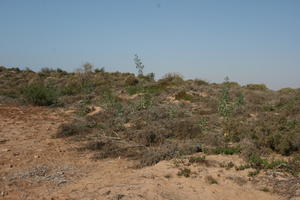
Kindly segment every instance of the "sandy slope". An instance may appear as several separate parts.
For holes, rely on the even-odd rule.
[[[176,176],[179,170],[175,165],[176,161],[164,161],[154,166],[141,169],[132,169],[133,161],[128,161],[124,159],[109,159],[98,161],[90,160],[90,152],[76,152],[76,143],[67,141],[63,139],[52,139],[51,137],[56,131],[59,125],[70,118],[62,110],[37,107],[20,107],[0,105],[0,199],[82,199],[88,200],[95,199],[135,199],[160,200],[164,199],[181,200],[188,199],[195,200],[226,199],[230,200],[239,199],[253,199],[257,200],[280,199],[286,199],[271,192],[262,192],[262,185],[254,184],[247,176],[247,171],[238,172],[233,169],[228,170],[219,167],[219,163],[227,161],[242,162],[237,156],[208,156],[209,166],[199,165],[185,166],[184,162],[178,164],[179,167],[187,167],[192,170],[192,174],[189,178]],[[209,174],[217,180],[219,184],[209,184],[206,179]]]

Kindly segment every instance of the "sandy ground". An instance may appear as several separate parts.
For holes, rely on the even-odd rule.
[[[238,156],[207,156],[208,164],[188,165],[182,160],[163,161],[154,166],[138,169],[132,169],[133,162],[122,158],[101,160],[97,161],[91,160],[91,152],[77,152],[77,143],[62,139],[52,138],[60,124],[71,119],[63,110],[40,107],[20,107],[4,105],[0,105],[0,199],[47,199],[56,200],[60,199],[77,200],[107,199],[116,200],[142,199],[153,200],[214,200],[242,200],[253,199],[258,200],[287,199],[287,197],[277,195],[260,184],[257,184],[247,176],[247,170],[239,171],[220,167],[218,163],[233,161],[234,163],[242,162]],[[179,168],[188,167],[192,172],[190,177],[181,177],[177,175]],[[210,184],[206,176],[211,176],[217,180],[218,184]]]

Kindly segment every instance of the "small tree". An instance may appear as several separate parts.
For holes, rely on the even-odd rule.
[[[82,89],[84,89],[85,92],[90,92],[92,88],[92,79],[91,81],[93,69],[94,68],[92,64],[88,63],[85,63],[82,67],[77,69],[76,71],[79,83],[80,84]]]
[[[137,54],[135,54],[134,57],[134,61],[136,65],[136,67],[138,70],[138,75],[143,75],[143,71],[144,67],[143,63],[142,63],[140,58],[139,58]]]
[[[225,79],[223,83],[223,86],[221,91],[221,95],[220,95],[218,108],[219,114],[227,120],[230,116],[232,112],[233,108],[233,107],[230,102],[229,93],[230,88],[229,77],[225,77]]]
[[[89,63],[85,63],[83,66],[84,73],[89,73],[93,71],[93,65]]]

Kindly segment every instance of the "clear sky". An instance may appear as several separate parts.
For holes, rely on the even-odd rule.
[[[0,0],[0,65],[23,68],[28,67],[37,71],[42,67],[61,68],[71,71],[79,67],[85,62],[89,62],[98,68],[104,66],[107,71],[136,72],[133,60],[135,53],[140,56],[145,66],[145,73],[154,72],[159,77],[167,72],[179,72],[186,78],[200,78],[213,82],[220,82],[228,75],[232,81],[236,81],[242,84],[251,83],[266,83],[269,88],[276,89],[286,87],[300,87],[300,0]]]

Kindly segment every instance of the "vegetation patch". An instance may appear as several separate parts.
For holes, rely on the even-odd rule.
[[[192,163],[203,164],[207,162],[206,157],[207,156],[193,156],[189,157],[189,163]]]
[[[182,91],[178,92],[175,96],[175,99],[178,100],[192,101],[193,99],[193,97],[185,92],[186,91]]]
[[[229,155],[238,154],[242,151],[241,150],[239,146],[235,147],[230,147],[226,146],[224,147],[217,147],[212,150],[212,153],[215,154],[222,154]]]
[[[192,172],[191,171],[190,169],[186,168],[182,168],[178,170],[180,171],[176,174],[179,176],[190,177]]]
[[[134,61],[137,71],[137,75],[129,73],[113,72],[107,72],[103,69],[97,68],[87,63],[74,72],[66,72],[61,69],[42,68],[38,73],[28,69],[8,68],[0,67],[0,103],[11,102],[48,106],[58,105],[75,111],[74,120],[61,125],[55,137],[69,138],[73,142],[79,141],[82,145],[81,150],[93,151],[95,160],[110,157],[125,157],[138,160],[136,168],[155,164],[160,161],[204,151],[208,153],[229,155],[238,154],[244,157],[247,161],[246,165],[234,166],[230,163],[224,163],[224,167],[239,170],[250,168],[257,170],[273,170],[287,172],[294,175],[299,172],[299,160],[295,155],[299,154],[300,146],[300,89],[284,89],[277,91],[267,89],[265,85],[254,84],[245,86],[232,82],[227,78],[220,84],[206,82],[202,80],[184,80],[179,73],[168,73],[159,80],[154,80],[154,73],[144,74],[144,65],[140,57],[136,55]],[[269,153],[276,153],[289,157],[283,161],[267,159]],[[191,156],[190,163],[207,163],[204,157]],[[102,112],[89,115],[96,106],[103,108]],[[178,101],[169,100],[173,95]],[[264,154],[264,158],[259,157]]]
[[[209,176],[205,176],[207,177],[205,178],[208,184],[218,184],[218,182],[215,178],[210,175],[207,175]]]
[[[264,84],[249,84],[244,87],[251,90],[253,90],[266,91],[268,89],[266,85]]]
[[[41,106],[48,106],[57,103],[58,95],[57,91],[53,88],[49,88],[43,85],[43,83],[33,83],[24,88],[23,93],[24,96],[27,102],[28,101],[30,103]]]

